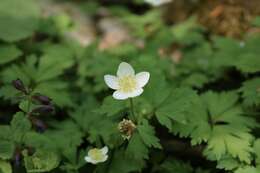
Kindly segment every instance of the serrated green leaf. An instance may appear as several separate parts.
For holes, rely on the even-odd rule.
[[[143,142],[141,137],[138,133],[134,133],[132,137],[130,138],[129,143],[126,150],[126,153],[129,157],[139,161],[140,163],[140,164],[144,162],[144,159],[148,159],[148,154],[149,150],[148,149],[144,144],[144,142]]]
[[[188,88],[184,88],[180,89],[177,89],[172,92],[170,96],[167,97],[167,98],[157,110],[156,112],[156,116],[159,122],[167,126],[171,131],[171,126],[170,122],[172,121],[176,121],[180,123],[185,123],[187,122],[186,118],[187,112],[187,110],[191,109],[191,105],[194,98],[195,96],[196,98],[196,93],[192,90]]]
[[[251,106],[254,105],[259,105],[260,103],[260,78],[253,78],[253,79],[245,81],[240,89],[243,95],[245,105]]]
[[[162,148],[160,142],[159,144],[159,139],[155,136],[155,132],[153,127],[149,124],[147,120],[143,120],[141,125],[138,125],[137,128],[140,135],[143,141],[148,147],[152,147],[161,149]]]
[[[223,170],[229,171],[233,170],[238,167],[239,167],[241,163],[239,163],[239,161],[231,157],[226,157],[228,158],[223,158],[217,162],[217,168],[220,169],[225,169]]]
[[[260,170],[259,168],[257,168],[250,166],[245,166],[247,167],[240,168],[235,171],[235,173],[258,173]]]

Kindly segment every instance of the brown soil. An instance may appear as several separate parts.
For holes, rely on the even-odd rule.
[[[198,2],[193,2],[196,0],[175,0],[168,9],[166,15],[168,21],[173,22],[177,22],[181,21],[185,19],[191,15],[195,15],[198,16],[198,21],[204,26],[209,29],[210,32],[231,37],[239,38],[246,32],[251,28],[251,21],[258,15],[260,15],[260,0],[201,0]]]

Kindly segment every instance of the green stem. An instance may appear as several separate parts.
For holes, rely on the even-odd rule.
[[[131,117],[133,121],[134,121],[136,117],[135,118],[134,107],[133,99],[131,97],[130,99],[130,105]]]
[[[28,100],[27,109],[27,114],[29,114],[30,110],[31,100],[29,95],[27,102]]]

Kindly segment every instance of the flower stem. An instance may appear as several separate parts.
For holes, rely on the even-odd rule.
[[[130,105],[131,117],[133,121],[134,121],[136,117],[135,118],[134,107],[133,99],[131,97],[130,99]]]

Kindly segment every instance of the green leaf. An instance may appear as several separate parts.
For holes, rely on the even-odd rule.
[[[3,80],[7,85],[2,88],[2,94],[4,98],[11,99],[14,95],[15,91],[11,85],[9,85],[11,81],[18,78],[22,80],[26,85],[30,85],[34,84],[33,93],[40,93],[46,95],[52,99],[54,103],[60,106],[72,106],[73,104],[68,88],[69,83],[66,81],[58,78],[66,69],[72,66],[74,62],[73,55],[73,51],[65,45],[49,44],[43,48],[44,55],[39,58],[32,55],[26,58],[25,62],[18,64],[14,64],[10,67],[5,69],[2,74]]]
[[[193,169],[190,164],[185,163],[181,161],[171,158],[166,159],[162,164],[161,163],[159,170],[160,168],[161,173],[174,173],[172,172],[181,173],[192,173],[193,171]]]
[[[174,122],[172,132],[176,134],[180,134],[181,137],[192,137],[191,143],[194,145],[204,142],[208,144],[204,153],[210,160],[221,160],[223,157],[230,156],[243,162],[250,163],[252,158],[251,159],[251,154],[253,150],[251,144],[252,144],[253,136],[249,132],[257,125],[255,121],[249,117],[243,116],[243,112],[241,106],[237,104],[238,100],[238,95],[234,92],[222,92],[224,93],[205,92],[200,98],[194,99],[191,109],[187,113],[187,124],[175,123]]]
[[[24,142],[26,146],[30,146],[31,147],[51,150],[55,150],[57,146],[57,143],[54,143],[53,140],[44,134],[42,134],[35,132],[29,132],[25,134],[24,138]]]
[[[20,51],[15,45],[0,45],[0,64],[4,64],[12,61],[18,58],[18,57],[22,55],[21,49]]]
[[[140,162],[140,164],[144,164],[144,159],[148,159],[149,156],[148,155],[149,151],[142,140],[141,136],[137,133],[134,133],[132,137],[130,139],[128,146],[127,145],[126,154],[130,157],[128,158],[132,158]]]
[[[208,92],[202,96],[209,112],[210,120],[213,124],[212,125],[212,130],[211,135],[208,141],[208,145],[205,151],[208,156],[211,157],[213,156],[216,160],[220,160],[224,155],[228,154],[232,156],[233,158],[237,158],[241,161],[248,163],[250,163],[252,150],[251,144],[254,137],[249,133],[252,128],[256,126],[256,124],[254,120],[248,117],[242,116],[243,112],[240,106],[236,105],[238,98],[237,94],[233,92],[223,93],[217,94],[212,92]]]
[[[12,173],[12,168],[10,163],[6,161],[2,160],[0,160],[0,172],[3,173]]]
[[[32,35],[36,28],[37,30],[39,13],[40,11],[37,5],[37,2],[33,0],[26,0],[26,2],[25,2],[18,0],[1,0],[0,3],[0,39],[1,39],[8,42],[20,41],[18,40],[24,39]]]
[[[185,86],[191,87],[195,87],[200,88],[207,82],[208,82],[208,78],[205,74],[199,73],[194,73],[192,74],[183,80],[181,84]]]
[[[137,126],[138,131],[145,145],[149,146],[147,147],[152,147],[160,149],[162,148],[160,142],[159,144],[159,139],[155,136],[155,132],[153,127],[149,124],[147,120],[143,120],[141,124]]]
[[[254,151],[256,155],[256,162],[259,166],[260,164],[260,139],[257,139],[254,144]]]
[[[139,171],[138,172],[142,169],[142,164],[140,164],[140,162],[134,159],[132,159],[126,156],[123,150],[117,150],[114,154],[113,158],[112,158],[108,173],[127,173]],[[107,171],[108,170],[104,171],[107,172]]]
[[[99,113],[102,114],[106,114],[107,116],[111,116],[115,115],[119,113],[126,108],[126,105],[124,101],[116,100],[110,96],[109,96],[105,98],[101,106],[101,107],[94,111]]]
[[[143,97],[146,98],[149,103],[156,109],[169,95],[171,90],[170,89],[163,74],[159,72],[151,72],[149,82],[145,88],[144,92]],[[159,91],[160,89],[160,93]]]
[[[13,157],[13,155],[15,148],[14,143],[12,141],[8,141],[0,140],[0,158],[3,159],[9,159]]]
[[[260,70],[260,60],[258,56],[258,54],[250,52],[246,52],[248,53],[241,54],[238,58],[237,61],[234,62],[235,66],[240,70],[245,73],[252,73],[259,72]]]
[[[260,104],[260,78],[255,78],[248,80],[244,82],[242,88],[241,86],[240,90],[242,93],[244,100],[245,105],[251,106],[255,105],[255,106]]]
[[[23,140],[25,134],[30,131],[31,127],[31,123],[27,118],[25,114],[21,112],[19,112],[15,114],[11,122],[11,129],[13,134],[12,134],[14,142],[15,141],[21,143]]]
[[[226,126],[227,127],[223,126],[224,127],[218,126],[220,127],[214,127],[212,134],[212,137],[208,140],[208,145],[205,151],[205,154],[211,156],[209,157],[213,157],[211,155],[217,159],[215,160],[220,160],[224,155],[229,154],[234,158],[236,158],[249,164],[251,161],[251,154],[253,151],[251,144],[253,139],[253,135],[243,132],[239,131],[235,131],[232,127]]]
[[[25,169],[26,167],[27,172],[31,173],[36,172],[47,172],[52,170],[58,166],[60,161],[60,160],[57,154],[56,153],[45,150],[36,150],[36,152],[31,156],[29,156],[26,152],[28,151],[24,150],[26,151],[23,151],[24,157]]]
[[[172,121],[176,121],[180,123],[185,123],[187,122],[186,118],[187,112],[187,110],[191,109],[192,100],[196,97],[196,93],[191,89],[187,88],[180,88],[182,89],[177,89],[173,91],[171,95],[167,97],[167,98],[158,109],[156,112],[156,116],[159,122],[167,127],[171,130],[171,123]]]
[[[260,27],[260,16],[259,16],[255,17],[255,18],[252,22],[253,25],[257,27]]]
[[[223,169],[227,171],[229,171],[233,170],[238,167],[239,167],[241,163],[237,160],[231,157],[226,157],[228,158],[222,158],[222,159],[218,161],[217,166],[218,169]]]
[[[185,21],[176,25],[174,25],[173,29],[172,27],[172,31],[174,36],[173,38],[176,42],[187,45],[200,42],[201,41],[203,41],[202,33],[201,35],[200,32],[197,32],[201,30],[201,29],[198,25],[196,21],[196,17],[193,16],[191,17]]]
[[[235,171],[235,173],[258,173],[260,170],[260,168],[256,168],[251,166],[245,166],[247,167],[240,168]]]
[[[10,140],[13,138],[11,137],[12,135],[11,127],[7,125],[0,125],[0,140]]]

